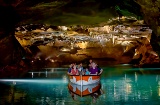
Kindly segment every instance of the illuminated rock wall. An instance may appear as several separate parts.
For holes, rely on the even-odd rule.
[[[152,31],[149,27],[141,25],[134,25],[130,26],[124,25],[107,25],[99,27],[79,26],[59,26],[56,30],[50,27],[54,27],[49,25],[47,30],[42,30],[45,29],[45,25],[42,26],[34,30],[30,29],[28,29],[33,31],[30,31],[26,30],[28,26],[29,27],[33,27],[34,26],[25,25],[27,26],[22,26],[17,28],[16,37],[21,44],[24,48],[25,49],[30,49],[29,53],[33,53],[34,59],[48,60],[53,63],[60,62],[63,64],[68,64],[74,62],[83,62],[88,59],[92,58],[93,59],[100,64],[116,64],[125,63],[142,64],[149,63],[149,64],[153,63],[157,63],[159,60],[158,54],[154,52],[150,44],[150,42]],[[35,53],[30,47],[33,46],[37,46],[39,50]],[[140,60],[136,62],[135,63],[131,61],[136,59]],[[139,59],[139,55],[143,55],[141,59]],[[23,27],[24,29],[25,27],[24,31],[21,31]],[[149,58],[150,62],[148,60]],[[38,31],[35,30],[40,30]]]
[[[141,6],[141,10],[143,14],[144,20],[146,23],[146,24],[150,25],[151,29],[153,30],[153,34],[151,40],[151,44],[155,52],[156,51],[160,56],[160,49],[159,51],[160,45],[160,35],[159,37],[160,33],[160,11],[159,7],[160,9],[160,1],[156,0],[136,0],[139,5]]]
[[[22,46],[26,51],[30,59],[34,58],[35,59],[40,58],[44,60],[48,60],[51,62],[66,62],[64,63],[78,62],[82,61],[88,58],[92,58],[99,61],[104,61],[110,64],[129,63],[136,59],[138,59],[136,64],[155,63],[159,62],[159,58],[157,54],[159,54],[159,33],[160,35],[159,26],[159,4],[160,2],[151,0],[142,1],[140,0],[135,1],[141,6],[144,18],[145,19],[137,22],[138,13],[132,17],[133,14],[126,11],[120,10],[114,10],[119,9],[120,5],[109,2],[111,8],[107,10],[107,14],[105,14],[99,10],[98,6],[97,1],[87,2],[76,2],[76,4],[72,3],[72,6],[66,4],[71,2],[62,2],[57,1],[45,4],[46,3],[42,4],[43,0],[37,1],[18,0],[14,0],[7,3],[0,1],[0,6],[3,8],[0,8],[2,15],[0,19],[1,25],[0,23],[1,52],[0,61],[1,59],[1,65],[6,65],[14,61],[10,58],[21,58],[20,52],[23,50],[21,47]],[[19,23],[41,23],[41,25],[35,25],[38,27],[32,27],[33,25],[24,26],[24,28],[18,32],[16,32],[16,38],[20,43],[21,45],[14,43],[18,43],[13,36],[12,39],[10,35],[14,35],[14,25],[18,22],[18,18],[16,12],[11,9],[11,5],[15,7],[20,14],[24,20]],[[152,29],[154,33],[149,29],[147,32],[145,29],[146,24]],[[50,25],[45,26],[44,23],[49,24],[54,24],[58,26],[50,26]],[[70,24],[67,26],[59,26],[57,24]],[[135,27],[129,27],[136,25],[131,22],[135,22],[139,25]],[[127,12],[128,18],[125,18],[123,15]],[[74,11],[77,5],[79,10],[80,11]],[[74,25],[68,26],[71,24],[80,24],[82,25]],[[104,5],[99,6],[102,7],[108,2],[104,2]],[[123,2],[122,4],[127,4],[127,2]],[[88,9],[91,6],[95,8]],[[15,54],[19,54],[16,57],[14,56]],[[54,12],[52,15],[50,11]],[[38,49],[33,51],[34,48]],[[145,24],[144,26],[143,22],[147,23]],[[141,24],[144,28],[141,28]],[[41,56],[38,56],[40,52]],[[91,3],[93,5],[88,5]],[[118,8],[113,8],[114,6]],[[132,9],[135,10],[136,7]],[[87,24],[86,26],[82,24]],[[33,44],[35,46],[32,48]]]

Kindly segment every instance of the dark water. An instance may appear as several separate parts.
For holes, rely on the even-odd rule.
[[[32,71],[28,73],[28,78],[24,79],[0,79],[0,105],[160,105],[160,77],[159,68],[133,68],[128,65],[117,65],[117,66],[102,68],[105,70],[101,76],[100,88],[96,92],[82,97],[72,92],[68,88],[69,82],[66,73],[67,69],[61,68],[63,69],[49,69],[41,71]]]

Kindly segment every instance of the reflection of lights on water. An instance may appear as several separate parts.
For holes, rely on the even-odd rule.
[[[17,82],[13,81],[13,85],[16,85],[16,83]]]
[[[159,76],[157,74],[156,79],[156,83],[159,79]]]
[[[46,74],[46,78],[47,76],[47,70],[45,74]]]
[[[138,77],[135,71],[135,82],[137,82]]]
[[[127,94],[131,93],[131,84],[127,83],[126,84],[126,92]]]
[[[42,74],[39,72],[38,75],[39,76]]]
[[[62,77],[65,84],[66,82],[67,84],[67,76],[66,75],[62,75],[64,76]]]
[[[131,93],[131,89],[132,87],[130,83],[129,82],[131,81],[129,77],[128,79],[126,73],[125,75],[125,83],[124,84],[126,93],[128,94]],[[136,76],[136,72],[135,75]],[[137,77],[135,77],[135,78],[136,78]]]
[[[160,96],[160,85],[158,88],[158,96]]]
[[[57,100],[56,103],[56,105],[65,105],[65,100]]]
[[[158,96],[160,96],[160,81],[158,81]]]
[[[127,66],[131,64],[122,64],[123,66]]]
[[[116,94],[116,81],[114,79],[114,98]]]
[[[34,75],[32,71],[32,79]]]
[[[51,72],[54,72],[55,71],[53,67],[51,70]]]
[[[67,83],[67,78],[65,82],[63,79],[0,79],[0,82],[5,82],[5,83],[10,82],[14,83],[13,82],[17,84],[17,83],[21,82],[19,83],[47,83],[56,84]]]

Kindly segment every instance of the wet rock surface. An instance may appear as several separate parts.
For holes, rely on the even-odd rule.
[[[59,66],[76,62],[85,62],[89,59],[95,60],[98,64],[102,65],[121,64],[128,63],[142,65],[146,63],[155,63],[159,62],[159,58],[158,53],[154,52],[149,42],[150,42],[152,31],[149,27],[143,24],[138,24],[137,26],[138,20],[132,25],[128,25],[124,24],[120,25],[113,25],[95,26],[97,27],[89,26],[74,25],[72,26],[57,26],[35,25],[26,25],[17,27],[16,38],[26,51],[28,55],[34,55],[29,58],[34,61],[41,60],[45,62],[44,65],[48,67]],[[136,59],[140,60],[137,63],[132,61]],[[138,58],[141,54],[141,59]]]

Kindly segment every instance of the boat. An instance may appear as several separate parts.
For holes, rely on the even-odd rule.
[[[100,81],[100,75],[69,75],[69,78],[70,82],[78,85],[87,85],[96,83]]]
[[[68,85],[68,90],[69,88],[70,93],[72,93],[82,97],[85,96],[87,96],[97,92],[97,91],[101,89],[101,85],[100,82],[94,83],[95,84],[85,85],[78,85],[70,82]]]

